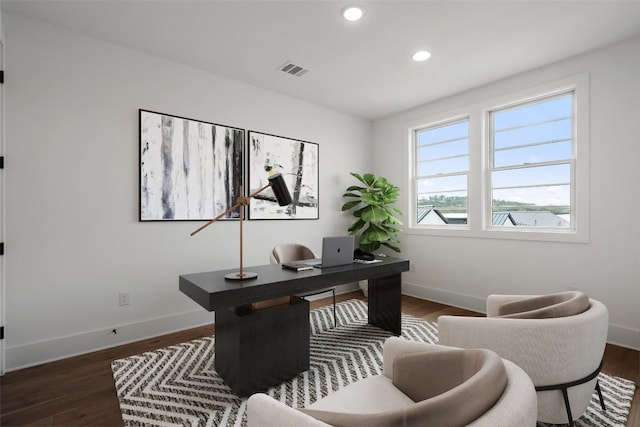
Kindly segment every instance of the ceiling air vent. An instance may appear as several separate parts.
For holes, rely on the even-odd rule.
[[[307,73],[309,70],[306,69],[289,61],[287,61],[287,62],[280,67],[279,66],[280,71],[299,77]]]

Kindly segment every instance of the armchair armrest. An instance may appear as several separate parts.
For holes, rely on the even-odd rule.
[[[385,342],[383,346],[383,374],[393,380],[393,366],[396,358],[407,354],[429,352],[436,352],[448,350],[451,350],[451,348],[439,345],[430,344],[425,342],[409,341],[409,340],[397,337],[390,337]]]
[[[329,425],[310,416],[302,412],[288,406],[283,403],[278,401],[263,393],[257,393],[249,397],[247,404],[247,425],[250,427],[295,427],[299,426],[318,427],[328,427]]]
[[[502,304],[523,299],[526,299],[537,295],[489,295],[487,299],[486,308],[486,317],[493,317],[498,315],[498,309]]]

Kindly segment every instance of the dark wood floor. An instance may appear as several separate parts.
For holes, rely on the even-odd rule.
[[[110,367],[111,360],[210,335],[214,332],[213,326],[206,326],[71,358],[5,374],[0,380],[0,395],[1,403],[0,426],[121,426],[122,420]],[[639,352],[607,344],[603,369],[606,373],[632,380],[640,385],[640,361]],[[438,316],[445,314],[462,315],[475,315],[476,313],[410,297],[403,296],[402,305],[403,312],[435,322]],[[640,391],[636,390],[627,427],[640,427]],[[336,297],[339,301],[351,298],[364,298],[359,291]],[[312,302],[312,308],[330,304],[330,298]]]

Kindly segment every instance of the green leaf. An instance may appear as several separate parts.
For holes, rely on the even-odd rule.
[[[402,225],[404,224],[401,221],[394,217],[390,215],[387,218],[387,222],[391,224]]]
[[[361,196],[357,194],[349,192],[343,194],[343,197],[349,197],[360,198]]]
[[[372,222],[379,222],[383,221],[388,217],[384,210],[376,206],[369,206],[364,208],[361,216],[362,220]]]
[[[366,190],[367,189],[366,187],[362,187],[354,185],[350,186],[349,186],[346,191],[359,191],[361,192]]]
[[[355,201],[350,201],[345,203],[342,207],[341,211],[346,211],[351,209],[360,204],[360,201],[358,200],[353,200]]]
[[[363,180],[367,186],[372,186],[376,180],[376,176],[370,173],[367,173],[362,176]]]
[[[399,247],[392,245],[391,244],[387,242],[383,242],[382,245],[389,248],[398,253],[402,252],[401,251]]]
[[[363,228],[366,224],[364,221],[360,220],[359,220],[355,222],[348,228],[349,233],[352,234],[356,234],[356,232]]]
[[[374,226],[370,226],[370,227],[366,229],[363,233],[361,237],[361,242],[369,244],[376,242],[383,242],[389,239],[386,233]]]
[[[361,199],[363,203],[371,205],[379,205],[383,204],[378,200],[378,198],[375,193],[363,193]]]
[[[380,189],[386,189],[390,185],[386,178],[382,177],[379,177],[375,182],[375,183],[373,186]]]
[[[360,174],[353,172],[351,172],[351,175],[355,177],[357,179],[364,184],[368,184],[366,182]]]
[[[402,211],[396,208],[390,207],[392,208],[390,208],[393,213],[393,214],[398,215],[402,215]]]
[[[352,213],[354,217],[360,218],[362,214],[362,212],[367,208],[366,206],[357,210]]]

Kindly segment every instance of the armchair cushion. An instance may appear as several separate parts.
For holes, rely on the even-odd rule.
[[[382,375],[376,375],[355,382],[344,388],[340,389],[307,407],[298,410],[326,423],[336,426],[390,426],[402,424],[403,409],[414,404],[412,400],[394,386],[391,379]]]
[[[570,291],[555,294],[527,297],[503,303],[498,306],[497,317],[528,319],[538,319],[564,317],[576,315],[584,312],[589,309],[590,304],[588,296],[582,292],[576,291]]]
[[[256,393],[249,397],[247,404],[247,425],[253,427],[297,427],[301,426],[310,427],[329,427],[329,425],[308,415],[296,410],[273,398],[263,393]]]
[[[478,395],[468,396],[468,401],[449,410],[450,418],[438,421],[418,416],[419,408],[416,412],[410,408],[418,405],[404,393],[393,386],[394,365],[400,365],[397,380],[404,383],[402,370],[409,368],[401,365],[414,361],[395,363],[395,360],[406,355],[424,353],[437,354],[450,351],[455,348],[408,340],[396,337],[386,339],[383,349],[384,374],[360,380],[323,398],[302,410],[289,407],[265,395],[254,395],[247,401],[248,427],[261,427],[326,426],[330,425],[355,427],[374,425],[378,427],[435,425],[479,427],[535,427],[537,411],[535,389],[529,376],[520,368],[508,360],[501,360],[504,364],[506,372],[506,386],[496,402],[486,412],[470,422],[453,419],[462,406],[468,406]],[[440,398],[437,396],[425,402]]]
[[[392,380],[383,375],[366,378],[341,389],[301,411],[331,425],[343,426],[373,425],[380,426],[433,424],[438,425],[462,426],[478,418],[488,411],[502,396],[507,384],[507,375],[504,363],[495,353],[487,350],[467,350],[451,349],[407,354],[395,358]]]
[[[397,358],[394,367],[394,385],[418,403],[407,410],[407,420],[419,420],[430,425],[466,425],[488,411],[501,397],[507,384],[507,373],[502,359],[492,351],[482,349],[466,350],[453,349],[448,351],[411,354]]]
[[[499,356],[491,351],[479,349],[466,351],[455,349],[431,353],[419,353],[409,354],[396,358],[394,365],[393,384],[415,402],[420,402],[448,392],[448,398],[455,394],[462,398],[462,395],[477,395],[482,400],[486,400],[486,406],[482,412],[493,405],[502,394],[506,386],[506,371],[503,362]],[[460,405],[467,404],[463,401],[459,401]]]

